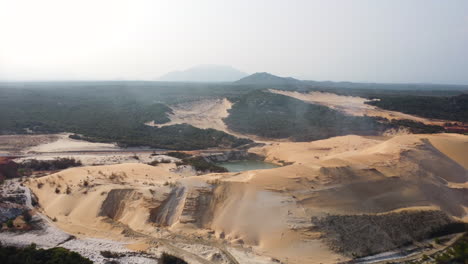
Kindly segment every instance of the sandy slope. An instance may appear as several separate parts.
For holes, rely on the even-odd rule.
[[[383,117],[389,119],[407,119],[427,124],[442,125],[446,122],[451,122],[453,121],[441,120],[437,120],[425,118],[394,111],[385,110],[371,105],[365,104],[368,100],[365,98],[354,96],[345,96],[324,92],[315,92],[303,93],[290,91],[286,91],[270,89],[270,92],[292,97],[309,103],[321,104],[340,111],[350,115],[359,116],[363,116],[365,115],[370,116]]]
[[[147,125],[163,127],[161,126],[168,126],[178,124],[188,124],[202,129],[211,128],[231,134],[223,120],[225,118],[229,115],[228,110],[232,107],[232,103],[225,98],[221,99],[209,99],[184,103],[171,106],[173,113],[169,117],[171,121],[164,124],[156,124],[153,122],[148,122]]]
[[[205,129],[209,128],[216,129],[240,138],[249,138],[260,142],[268,139],[261,138],[254,135],[249,135],[235,132],[229,129],[222,119],[226,118],[229,115],[228,110],[232,108],[232,103],[225,98],[220,99],[209,99],[183,103],[171,106],[173,113],[169,117],[171,121],[164,124],[155,124],[153,121],[146,123],[146,125],[162,127],[163,126],[168,126],[178,124],[189,124],[195,127]]]
[[[171,171],[173,164],[163,164],[157,167],[140,164],[127,164],[74,168],[41,178],[31,180],[28,185],[38,197],[41,208],[51,218],[57,217],[57,225],[66,231],[81,236],[131,240],[155,238],[161,243],[181,241],[194,247],[175,246],[176,253],[195,258],[187,253],[188,249],[205,260],[195,260],[201,263],[236,263],[228,260],[254,249],[251,258],[260,260],[259,254],[275,258],[287,263],[335,263],[348,259],[328,249],[321,238],[322,234],[313,228],[310,217],[330,214],[380,214],[390,212],[410,210],[441,210],[456,218],[467,220],[468,197],[466,186],[468,179],[466,164],[468,155],[466,145],[468,136],[439,134],[435,135],[410,135],[390,137],[374,137],[346,136],[306,143],[274,143],[252,150],[266,156],[267,160],[277,162],[286,161],[294,164],[274,169],[185,177]],[[214,252],[221,254],[222,261],[215,261]],[[227,253],[222,245],[227,242],[228,250],[238,253]]]

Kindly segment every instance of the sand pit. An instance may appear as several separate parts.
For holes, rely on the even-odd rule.
[[[345,96],[324,92],[314,92],[304,93],[269,89],[270,92],[295,98],[305,102],[323,105],[350,115],[357,116],[365,116],[363,115],[387,118],[388,120],[397,119],[406,119],[430,125],[439,125],[443,126],[445,122],[453,122],[453,121],[429,119],[399,112],[386,110],[370,105],[366,104],[369,100],[365,98],[354,96]]]
[[[237,173],[221,173],[198,176],[183,176],[173,169],[175,164],[161,164],[156,167],[140,164],[127,164],[73,168],[44,177],[30,180],[27,184],[38,197],[40,206],[45,214],[57,220],[56,224],[64,230],[81,237],[94,237],[143,243],[146,251],[150,252],[154,248],[141,240],[154,239],[199,263],[235,263],[228,260],[235,257],[239,263],[249,263],[241,260],[248,254],[259,263],[275,259],[288,263],[335,263],[349,260],[349,252],[341,253],[334,252],[322,238],[324,233],[311,222],[311,217],[322,217],[328,215],[378,215],[390,212],[440,210],[454,219],[466,220],[468,204],[466,184],[468,180],[465,146],[468,136],[438,134],[434,135],[407,135],[391,137],[372,137],[346,136],[305,143],[284,142],[268,144],[251,150],[266,156],[267,161],[290,165],[272,169],[248,171]],[[219,258],[221,262],[215,262],[212,258]]]

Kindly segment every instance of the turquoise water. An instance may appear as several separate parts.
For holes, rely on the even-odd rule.
[[[251,170],[268,169],[279,167],[280,166],[271,163],[267,163],[262,161],[248,160],[244,160],[240,161],[236,161],[224,162],[216,163],[216,165],[226,168],[229,172],[238,172]]]

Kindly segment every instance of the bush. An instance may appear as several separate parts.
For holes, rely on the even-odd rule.
[[[157,160],[156,160],[149,162],[148,165],[154,166],[158,166],[159,163],[161,163]]]
[[[436,263],[441,264],[463,263],[467,263],[468,257],[468,233],[465,233],[465,234],[443,253],[439,255],[436,256]]]
[[[163,252],[159,260],[158,259],[158,264],[188,264],[186,261],[180,258],[173,255],[171,255],[165,252]]]
[[[14,224],[12,219],[9,219],[6,223],[7,227],[11,229],[12,228],[14,227]]]
[[[125,255],[120,253],[114,252],[112,252],[107,250],[105,251],[100,251],[100,253],[103,257],[108,258],[119,258],[124,256]]]
[[[220,173],[229,171],[226,168],[219,166],[216,165],[207,161],[202,157],[192,157],[194,158],[190,158],[182,160],[182,164],[178,163],[181,165],[183,164],[193,166],[196,171],[211,172],[216,172]]]
[[[30,223],[32,219],[32,217],[29,211],[24,211],[22,215],[23,216],[23,220],[27,223]]]
[[[72,167],[82,166],[82,162],[73,158],[57,158],[54,160],[42,160],[30,159],[23,162],[19,164],[19,171],[22,171],[26,175],[32,171],[39,171],[58,170],[62,170],[67,168]]]
[[[183,159],[191,157],[192,155],[182,152],[172,151],[174,152],[169,152],[165,154],[165,155],[177,158],[179,159]]]
[[[70,251],[64,248],[58,247],[45,250],[46,249],[38,249],[34,243],[29,246],[24,248],[18,248],[10,246],[2,246],[0,243],[0,263],[5,264],[16,264],[20,263],[35,264],[55,264],[59,263],[74,264],[92,264],[93,262],[75,252]]]

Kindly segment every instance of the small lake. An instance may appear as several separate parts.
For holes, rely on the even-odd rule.
[[[240,161],[221,162],[215,164],[217,165],[225,168],[230,172],[238,172],[252,170],[268,169],[280,167],[278,165],[261,161],[251,160],[242,160]]]

